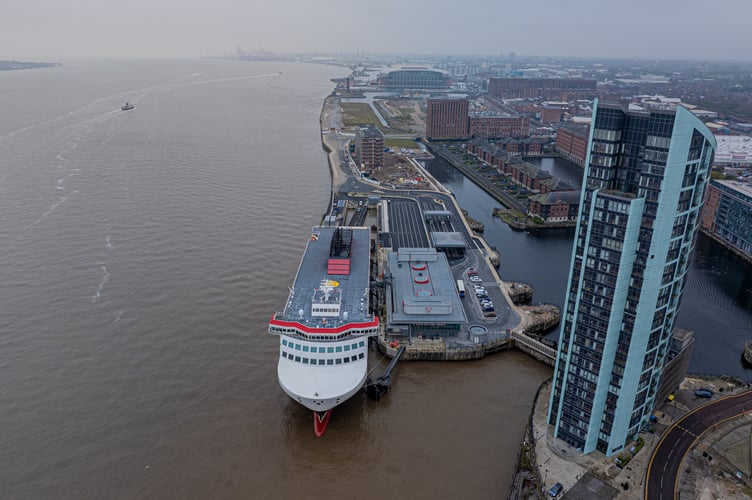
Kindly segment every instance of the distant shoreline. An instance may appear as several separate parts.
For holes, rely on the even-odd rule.
[[[0,71],[8,71],[28,69],[32,69],[54,67],[62,66],[62,63],[36,62],[26,62],[11,60],[0,60]]]

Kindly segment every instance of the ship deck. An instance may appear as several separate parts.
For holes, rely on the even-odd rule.
[[[277,315],[275,319],[296,322],[310,328],[335,328],[351,323],[372,321],[373,317],[369,312],[370,256],[370,229],[362,227],[314,227],[309,239],[282,315]],[[339,314],[335,316],[313,315],[314,295],[320,304],[323,293],[321,289],[323,280],[335,281],[336,285],[331,292],[331,298],[339,304]],[[349,263],[345,253],[330,255],[336,229],[351,233]]]

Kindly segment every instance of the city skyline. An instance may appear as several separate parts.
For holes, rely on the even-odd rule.
[[[385,0],[376,5],[334,0],[323,7],[298,0],[283,0],[270,5],[234,0],[220,0],[216,2],[164,0],[156,2],[141,0],[114,3],[73,0],[64,4],[50,0],[41,0],[33,4],[12,0],[5,7],[0,29],[0,59],[51,59],[85,57],[141,58],[219,56],[234,53],[236,47],[278,53],[395,54],[498,55],[513,52],[521,56],[741,60],[749,60],[746,20],[752,16],[752,6],[741,0],[730,0],[713,9],[695,0],[680,2],[651,2],[636,0],[616,14],[594,0],[577,0],[566,5],[549,1],[532,9],[523,5],[505,5],[477,0],[459,6],[451,2],[418,0],[406,4]]]

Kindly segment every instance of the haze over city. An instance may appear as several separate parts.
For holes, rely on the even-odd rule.
[[[334,0],[322,4],[298,0],[269,2],[230,0],[135,0],[128,2],[69,1],[43,0],[31,3],[14,0],[4,2],[0,33],[0,59],[47,59],[81,57],[127,57],[142,58],[214,56],[235,52],[235,47],[281,53],[320,52],[335,54],[351,53],[464,54],[494,55],[514,52],[520,55],[638,58],[681,58],[722,60],[749,59],[748,47],[752,41],[747,24],[752,15],[752,4],[743,0],[730,0],[713,3],[692,0],[655,2],[639,0],[618,4],[605,3],[595,0],[576,0],[564,3],[548,0],[534,4],[477,0],[460,3],[445,0],[400,2],[393,0],[373,2]]]

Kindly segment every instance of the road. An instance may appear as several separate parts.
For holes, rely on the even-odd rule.
[[[677,498],[678,480],[682,463],[689,450],[703,434],[718,424],[752,411],[752,390],[740,394],[726,397],[706,404],[695,409],[673,424],[665,433],[654,450],[649,462],[646,474],[644,497],[648,500],[673,500]]]

